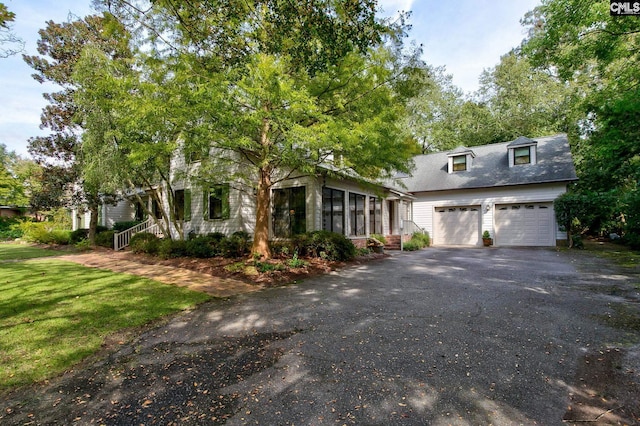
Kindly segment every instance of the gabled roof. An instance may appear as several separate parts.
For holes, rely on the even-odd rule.
[[[468,154],[474,157],[476,156],[474,152],[470,149],[463,146],[460,146],[455,149],[447,154],[447,156],[449,156],[468,155]]]
[[[521,137],[513,141],[473,147],[475,155],[473,164],[469,170],[452,173],[448,173],[448,157],[451,153],[443,152],[418,156],[414,158],[415,168],[412,175],[398,180],[404,184],[409,192],[441,191],[446,190],[500,187],[506,186],[538,183],[567,182],[578,180],[576,174],[567,137],[564,133],[554,136],[532,139]],[[537,142],[536,164],[520,165],[509,167],[509,159],[508,152],[510,148],[535,144]]]
[[[529,138],[522,136],[521,136],[516,139],[507,145],[508,148],[512,148],[524,146],[528,146],[532,145],[537,144],[537,142]]]

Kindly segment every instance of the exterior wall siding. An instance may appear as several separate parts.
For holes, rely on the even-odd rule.
[[[112,229],[115,223],[134,220],[135,216],[135,209],[133,204],[126,200],[121,200],[115,205],[103,205],[102,225]]]

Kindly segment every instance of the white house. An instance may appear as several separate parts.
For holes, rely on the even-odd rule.
[[[567,190],[567,185],[577,180],[575,170],[566,134],[533,139],[520,137],[513,141],[469,148],[461,147],[452,151],[419,156],[415,158],[415,171],[411,176],[401,179],[409,192],[415,197],[413,204],[413,220],[428,231],[434,245],[481,245],[481,234],[486,230],[490,233],[496,246],[555,246],[558,240],[566,240],[566,234],[560,231],[556,222],[553,206],[553,201]]]
[[[461,147],[451,151],[415,157],[415,170],[410,176],[397,178],[392,185],[363,184],[346,176],[320,172],[316,175],[292,175],[272,187],[272,209],[270,217],[270,238],[276,240],[303,232],[323,229],[344,234],[361,246],[371,234],[381,234],[390,237],[409,234],[420,227],[430,233],[434,245],[480,245],[482,232],[489,231],[496,246],[553,246],[567,236],[557,228],[552,201],[567,190],[567,185],[577,179],[566,134],[534,139],[520,137],[513,141],[469,148]],[[198,186],[178,177],[197,165],[177,156],[172,165],[175,177],[173,188],[176,205],[173,213],[183,226],[184,235],[220,232],[228,235],[236,231],[253,232],[255,224],[255,194],[235,181]],[[118,222],[146,218],[143,209],[134,201],[124,201],[115,206],[104,206],[100,214],[100,224],[109,227]],[[142,195],[147,208],[159,215],[159,209],[149,197]],[[87,219],[74,221],[74,225],[88,223]],[[169,211],[165,197],[164,210]],[[177,235],[177,230],[172,227],[172,234]]]

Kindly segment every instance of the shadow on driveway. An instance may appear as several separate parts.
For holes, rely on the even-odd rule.
[[[621,305],[629,317],[638,314],[637,272],[620,268],[586,252],[563,252],[550,249],[484,249],[432,248],[417,252],[397,254],[385,260],[350,268],[290,286],[270,289],[204,305],[146,333],[95,364],[73,371],[47,384],[6,395],[0,405],[1,424],[92,424],[375,424],[432,425],[459,424],[572,424],[572,420],[595,421],[599,424],[633,424],[639,422],[640,359],[637,352],[638,330],[611,323]]]

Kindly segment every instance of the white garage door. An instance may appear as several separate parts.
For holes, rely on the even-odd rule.
[[[496,236],[495,234],[496,245],[509,246],[555,246],[555,227],[552,203],[522,203],[520,204],[496,205],[495,210],[495,214]]]
[[[463,206],[461,207],[439,207],[435,209],[434,218],[434,245],[475,245],[479,244],[480,238],[480,206]]]

